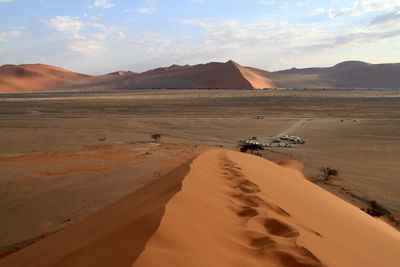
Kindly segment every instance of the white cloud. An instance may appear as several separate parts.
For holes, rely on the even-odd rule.
[[[271,5],[276,3],[276,0],[258,0],[258,3],[262,5]]]
[[[125,12],[137,13],[144,14],[152,14],[156,12],[157,10],[156,8],[150,7],[141,7],[143,8],[133,9],[125,9]]]
[[[49,27],[62,34],[61,36],[65,39],[67,48],[73,51],[89,56],[99,56],[107,47],[106,43],[115,40],[121,40],[125,38],[125,33],[120,28],[106,25],[101,22],[101,17],[89,18],[82,20],[78,17],[58,16],[51,19],[48,22]]]
[[[92,39],[100,41],[102,41],[106,40],[107,36],[106,34],[102,33],[93,33],[90,35],[92,38]]]
[[[106,48],[103,43],[100,42],[96,40],[74,40],[68,44],[68,47],[72,50],[83,54],[89,56],[97,56],[101,54]]]
[[[286,22],[275,22],[268,20],[260,20],[249,23],[241,23],[235,20],[212,21],[193,19],[187,19],[182,21],[182,23],[196,26],[205,30],[204,44],[222,47],[243,49],[255,47],[274,47],[279,46],[282,48],[287,48],[292,47],[293,44],[306,43],[311,39],[326,37],[328,34],[318,25],[291,24]],[[280,30],[282,29],[287,29],[284,31]]]
[[[98,31],[99,31],[98,34],[101,34],[105,36],[119,39],[123,39],[125,38],[125,34],[120,28],[111,26],[108,26],[99,22],[89,22],[85,24],[93,28]]]
[[[137,9],[137,12],[143,14],[153,14],[156,10],[157,9],[153,8],[144,7],[142,8]]]
[[[76,17],[62,16],[57,16],[54,18],[50,19],[49,24],[50,27],[59,32],[71,33],[76,34],[84,27],[84,23],[77,18]]]
[[[311,4],[312,1],[310,0],[302,0],[300,1],[295,1],[297,2],[296,5],[297,7],[301,7]]]
[[[316,8],[315,9],[312,13],[311,15],[316,16],[323,14],[325,11],[325,9],[320,7]]]
[[[356,2],[355,0],[353,6],[349,7],[345,7],[340,9],[329,9],[329,13],[330,17],[349,16],[358,16],[366,13],[385,10],[391,9],[395,7],[400,5],[400,0],[357,0]]]
[[[349,47],[350,45],[361,44],[368,44],[370,45],[374,43],[378,43],[383,41],[387,39],[395,38],[400,36],[400,31],[398,28],[397,30],[377,31],[368,31],[354,30],[351,32],[346,33],[336,36],[320,40],[316,40],[316,43],[304,46],[299,46],[298,48],[315,51],[318,50],[325,50],[327,49],[332,50],[338,47],[342,47],[344,46]]]
[[[88,6],[91,8],[110,8],[114,6],[113,2],[110,0],[96,0],[90,5]]]
[[[131,38],[131,43],[135,45],[144,47],[153,52],[157,51],[158,52],[162,51],[171,43],[171,39],[162,37],[159,33],[145,33],[139,35],[133,36],[132,40]]]
[[[0,32],[0,43],[9,41],[11,38],[15,38],[20,36],[22,33],[21,31],[17,30],[9,30],[11,31]]]
[[[284,22],[275,22],[267,20],[260,20],[249,23],[242,23],[238,21],[222,21],[191,19],[185,19],[182,23],[195,26],[204,30],[204,36],[202,40],[199,44],[203,48],[207,48],[233,54],[244,54],[249,57],[256,55],[270,55],[273,53],[279,55],[304,52],[305,50],[314,52],[327,50],[334,51],[341,47],[345,47],[349,48],[360,45],[369,45],[378,44],[383,41],[388,40],[394,40],[400,36],[400,32],[399,28],[393,27],[384,29],[367,25],[359,27],[349,27],[345,32],[341,31],[336,33],[328,25],[294,23]]]
[[[388,26],[393,26],[400,27],[400,10],[397,11],[389,12],[375,17],[375,18],[370,21],[369,25],[372,26],[383,26],[381,25]]]

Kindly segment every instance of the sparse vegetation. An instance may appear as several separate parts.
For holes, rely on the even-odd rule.
[[[246,153],[248,151],[250,151],[251,154],[255,154],[259,152],[257,151],[263,150],[263,147],[259,144],[245,144],[240,146],[240,151]]]
[[[331,167],[321,167],[320,171],[322,175],[323,176],[325,181],[329,181],[330,180],[334,177],[338,176],[338,171],[335,169],[329,168]]]
[[[389,216],[389,218],[391,217],[392,213],[378,203],[376,200],[371,200],[373,201],[369,201],[369,204],[370,208],[364,209],[363,210],[370,215],[374,217]]]
[[[158,143],[159,141],[162,137],[162,135],[158,133],[156,134],[151,134],[151,138],[155,140],[154,141]]]

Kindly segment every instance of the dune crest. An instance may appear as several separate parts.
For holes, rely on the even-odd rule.
[[[275,83],[270,79],[268,78],[268,74],[262,72],[256,69],[245,67],[242,66],[234,62],[232,63],[238,68],[240,72],[247,81],[252,85],[253,89],[260,89],[271,88],[276,87]]]
[[[124,267],[165,266],[217,266],[226,267],[258,266],[282,267],[286,266],[305,267],[335,266],[340,267],[376,266],[395,267],[400,261],[400,233],[394,229],[306,180],[299,171],[283,167],[262,158],[238,152],[222,150],[212,150],[197,157],[190,165],[186,163],[165,176],[158,179],[107,208],[62,231],[40,241],[0,260],[0,267],[35,266],[118,266]]]
[[[400,234],[389,226],[385,225],[354,207],[307,181],[298,171],[285,168],[258,157],[240,153],[220,150],[208,152],[200,156],[192,163],[190,172],[185,178],[181,191],[176,194],[166,206],[166,212],[157,231],[146,245],[145,249],[132,267],[155,266],[316,266],[396,266],[400,261],[400,257],[397,252],[400,247]]]

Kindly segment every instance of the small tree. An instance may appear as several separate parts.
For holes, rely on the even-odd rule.
[[[155,142],[158,142],[161,138],[162,137],[161,134],[151,134],[151,138],[154,139]]]
[[[258,151],[263,150],[265,149],[261,146],[263,145],[257,144],[243,144],[241,145],[240,146],[240,151],[246,153],[248,150],[252,154],[258,153]]]
[[[325,181],[329,181],[332,178],[338,176],[338,171],[334,169],[332,169],[329,167],[321,167],[320,172],[322,173],[322,177],[323,176]]]

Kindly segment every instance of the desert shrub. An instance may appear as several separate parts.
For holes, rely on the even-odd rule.
[[[263,150],[265,149],[261,146],[263,145],[257,144],[242,144],[244,145],[240,145],[240,151],[246,153],[248,151],[252,154],[254,154],[261,150]]]
[[[328,181],[334,177],[338,176],[338,171],[335,169],[333,169],[329,167],[321,167],[320,171],[322,175],[323,176],[325,181]]]
[[[377,202],[378,201],[373,200],[369,202],[369,204],[371,208],[368,208],[366,211],[368,214],[374,217],[379,217],[387,215],[391,215],[391,213]]]
[[[162,137],[160,133],[159,135],[158,133],[156,134],[151,134],[151,138],[154,139],[155,142],[158,142],[161,138]]]

